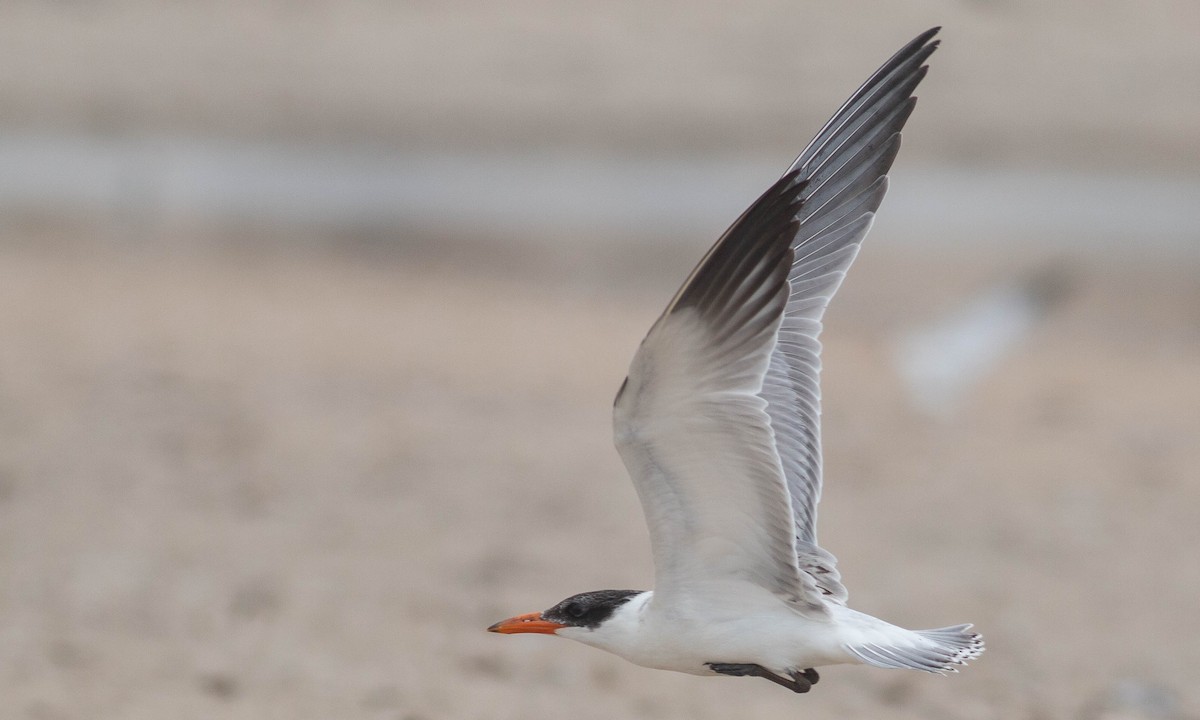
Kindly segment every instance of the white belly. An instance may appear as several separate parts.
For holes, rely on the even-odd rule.
[[[605,633],[590,633],[590,637],[570,635],[575,639],[613,652],[638,665],[701,675],[714,674],[707,663],[737,663],[756,664],[779,674],[812,667],[857,661],[845,650],[838,623],[833,615],[811,617],[801,614],[768,591],[753,586],[752,590],[735,593],[698,593],[689,599],[654,602],[650,593],[635,598],[619,610],[620,617]]]

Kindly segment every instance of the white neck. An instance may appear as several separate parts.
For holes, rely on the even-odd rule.
[[[653,591],[644,591],[632,597],[617,608],[610,617],[593,629],[576,627],[568,627],[559,629],[556,634],[618,655],[629,659],[639,642],[644,639],[638,631],[642,625],[646,606],[653,595]]]

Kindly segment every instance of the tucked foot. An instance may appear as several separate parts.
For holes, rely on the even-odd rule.
[[[801,673],[794,673],[791,679],[782,677],[756,664],[736,663],[706,663],[716,673],[734,676],[751,676],[764,678],[798,693],[807,693],[811,688],[814,681],[807,679],[810,671],[815,678],[816,674],[815,670],[806,670]]]
[[[797,679],[797,675],[808,681],[812,686],[819,682],[820,677],[817,671],[813,668],[809,668],[803,670],[798,673],[793,673],[792,675],[793,679]]]
[[[757,664],[712,663],[707,663],[708,667],[717,673],[732,676],[758,676],[767,671]]]

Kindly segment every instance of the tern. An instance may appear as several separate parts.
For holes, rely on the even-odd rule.
[[[900,131],[916,105],[913,91],[927,73],[925,62],[938,46],[935,27],[906,44],[851,96],[780,178],[732,224],[698,264],[642,341],[613,405],[615,443],[636,488],[649,530],[655,570],[654,591],[604,590],[573,595],[545,611],[515,616],[488,627],[492,632],[554,634],[605,650],[643,666],[694,674],[762,677],[797,692],[807,692],[819,678],[815,667],[846,663],[948,673],[983,652],[983,639],[966,625],[911,631],[849,608],[834,556],[818,545],[814,521],[822,486],[819,370],[823,313],[858,252],[888,186],[887,174],[900,146]]]

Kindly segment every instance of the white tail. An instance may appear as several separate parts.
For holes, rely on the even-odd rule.
[[[981,635],[969,631],[972,625],[966,624],[929,630],[913,631],[910,635],[912,641],[888,644],[868,643],[848,647],[849,651],[866,664],[885,668],[912,669],[941,674],[957,671],[957,665],[965,665],[968,660],[978,657],[985,650]]]

